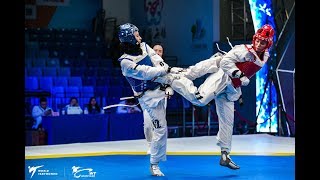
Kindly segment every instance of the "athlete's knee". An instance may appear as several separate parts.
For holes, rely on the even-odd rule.
[[[162,125],[158,127],[155,126],[154,129],[154,133],[160,135],[158,136],[163,136],[167,134],[167,126],[166,125]]]

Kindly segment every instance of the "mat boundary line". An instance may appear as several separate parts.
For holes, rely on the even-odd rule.
[[[60,154],[37,155],[26,155],[25,157],[26,161],[28,159],[38,159],[53,158],[57,158],[76,157],[97,156],[114,155],[147,155],[147,153],[145,152],[140,151],[134,152],[124,152],[118,151],[120,152],[96,152],[80,153]],[[263,153],[259,153],[239,152],[232,152],[231,155],[241,155],[246,156],[244,155],[259,156],[295,156],[295,153],[289,152]],[[167,152],[167,155],[220,155],[220,152]]]

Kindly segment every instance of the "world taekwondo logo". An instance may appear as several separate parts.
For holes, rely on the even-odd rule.
[[[39,176],[56,176],[59,174],[56,172],[50,172],[50,170],[46,169],[38,169],[40,168],[44,166],[45,165],[42,165],[38,166],[28,166],[28,171],[30,175],[31,173],[30,180],[36,173]]]
[[[96,173],[97,172],[94,172],[92,168],[84,168],[77,166],[73,166],[72,169],[72,173],[75,178],[82,178],[95,177]]]
[[[33,167],[29,166],[28,165],[29,173],[31,173],[31,177],[30,177],[31,179],[34,175],[37,169],[44,166],[45,165],[40,165],[42,166],[31,166]]]

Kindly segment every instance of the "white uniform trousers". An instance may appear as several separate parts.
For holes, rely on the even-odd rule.
[[[149,121],[153,126],[154,130],[152,135],[151,136],[152,137],[150,153],[150,163],[153,164],[157,164],[161,161],[166,161],[167,141],[168,134],[167,131],[166,110],[166,102],[165,104],[166,99],[164,97],[162,100],[155,104],[149,104],[142,100],[143,98],[144,97],[140,98],[139,97],[139,102],[144,113],[144,115],[145,121]],[[146,137],[146,138],[150,137],[150,136]],[[164,93],[163,90],[162,93]]]

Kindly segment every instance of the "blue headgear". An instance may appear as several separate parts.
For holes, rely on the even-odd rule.
[[[118,35],[120,42],[127,42],[132,44],[136,44],[137,42],[137,41],[134,35],[134,32],[139,31],[139,30],[135,25],[128,23],[124,24],[119,26],[119,30]]]

